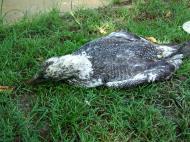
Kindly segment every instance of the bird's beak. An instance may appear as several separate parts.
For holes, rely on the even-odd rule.
[[[32,85],[36,85],[45,81],[47,80],[41,75],[37,75],[39,74],[36,75],[31,79],[25,82],[28,84]]]

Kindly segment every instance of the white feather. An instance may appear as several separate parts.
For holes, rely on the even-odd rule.
[[[86,79],[90,78],[90,75],[94,73],[93,72],[92,65],[90,61],[86,55],[66,55],[58,58],[59,57],[54,57],[47,60],[48,61],[53,61],[54,63],[52,65],[48,66],[46,73],[46,76],[55,77],[60,77],[64,72],[64,76],[61,76],[63,77],[59,79],[62,79],[67,78],[69,76],[73,75],[74,72],[76,75],[76,71],[78,73],[78,77],[81,79]]]
[[[88,88],[93,87],[99,86],[103,84],[102,79],[98,78],[100,79],[92,79],[91,81],[87,82],[86,87],[90,87]]]
[[[122,84],[126,84],[128,82],[133,82],[143,80],[147,78],[147,75],[143,74],[144,73],[140,73],[136,75],[132,78],[130,78],[126,80],[117,81],[109,82],[106,83],[107,86],[112,87],[112,86],[117,87],[122,86]]]
[[[157,47],[157,49],[162,51],[162,55],[160,56],[165,57],[166,57],[170,55],[176,51],[176,49],[170,47],[165,45],[161,45]],[[158,57],[159,57],[159,56],[158,55]]]

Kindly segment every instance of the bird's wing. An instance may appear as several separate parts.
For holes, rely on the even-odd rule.
[[[141,49],[145,47],[143,45],[135,44],[136,45],[129,43],[131,44],[118,44],[118,46],[99,48],[100,49],[95,49],[88,54],[89,59],[92,63],[94,71],[94,74],[95,78],[104,78],[106,82],[114,80],[124,80],[133,76],[141,72],[143,72],[153,63],[157,60],[156,54],[154,50],[149,50],[148,47],[143,50]]]
[[[119,80],[112,80],[104,84],[106,85],[106,86],[119,88],[123,88],[132,86],[148,82],[153,82],[159,80],[165,80],[171,77],[171,76],[177,68],[178,69],[182,62],[183,55],[182,54],[178,54],[170,58],[161,60],[156,62],[151,63],[149,66],[149,68],[146,68],[143,72],[139,72],[139,73],[129,77],[127,79]]]
[[[181,64],[181,56],[178,57],[180,58],[175,58],[169,59],[171,58],[164,59],[166,58],[158,59],[157,56],[158,52],[155,48],[154,46],[150,45],[138,44],[136,42],[133,44],[131,43],[126,45],[126,43],[124,44],[120,44],[119,46],[115,47],[115,46],[111,48],[107,47],[96,50],[95,50],[89,54],[89,58],[92,63],[93,67],[94,75],[93,77],[97,79],[99,78],[103,79],[104,84],[109,85],[114,87],[114,84],[117,88],[117,85],[125,87],[139,84],[145,82],[153,81],[162,79],[171,75],[171,73],[175,70],[176,66],[175,64],[176,62],[177,66]],[[129,46],[126,49],[125,46]],[[118,83],[113,83],[113,82],[117,82]]]

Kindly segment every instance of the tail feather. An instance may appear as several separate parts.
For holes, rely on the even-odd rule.
[[[183,55],[184,54],[179,54],[175,55],[167,60],[167,62],[175,66],[175,70],[177,70],[182,63]]]
[[[176,46],[178,51],[178,54],[183,54],[184,57],[188,57],[189,59],[190,55],[190,41],[183,43]]]

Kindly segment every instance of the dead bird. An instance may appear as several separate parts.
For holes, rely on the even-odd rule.
[[[114,32],[106,36],[92,41],[87,43],[83,46],[77,51],[71,54],[58,57],[53,57],[45,61],[42,66],[40,71],[28,83],[35,84],[49,80],[58,81],[65,81],[71,84],[78,85],[76,86],[90,87],[105,86],[109,87],[122,88],[134,86],[139,84],[169,79],[174,72],[179,68],[182,63],[182,59],[187,56],[190,56],[190,42],[186,42],[182,44],[174,45],[162,45],[153,43],[139,36],[133,34],[127,31],[122,31],[118,32]]]

